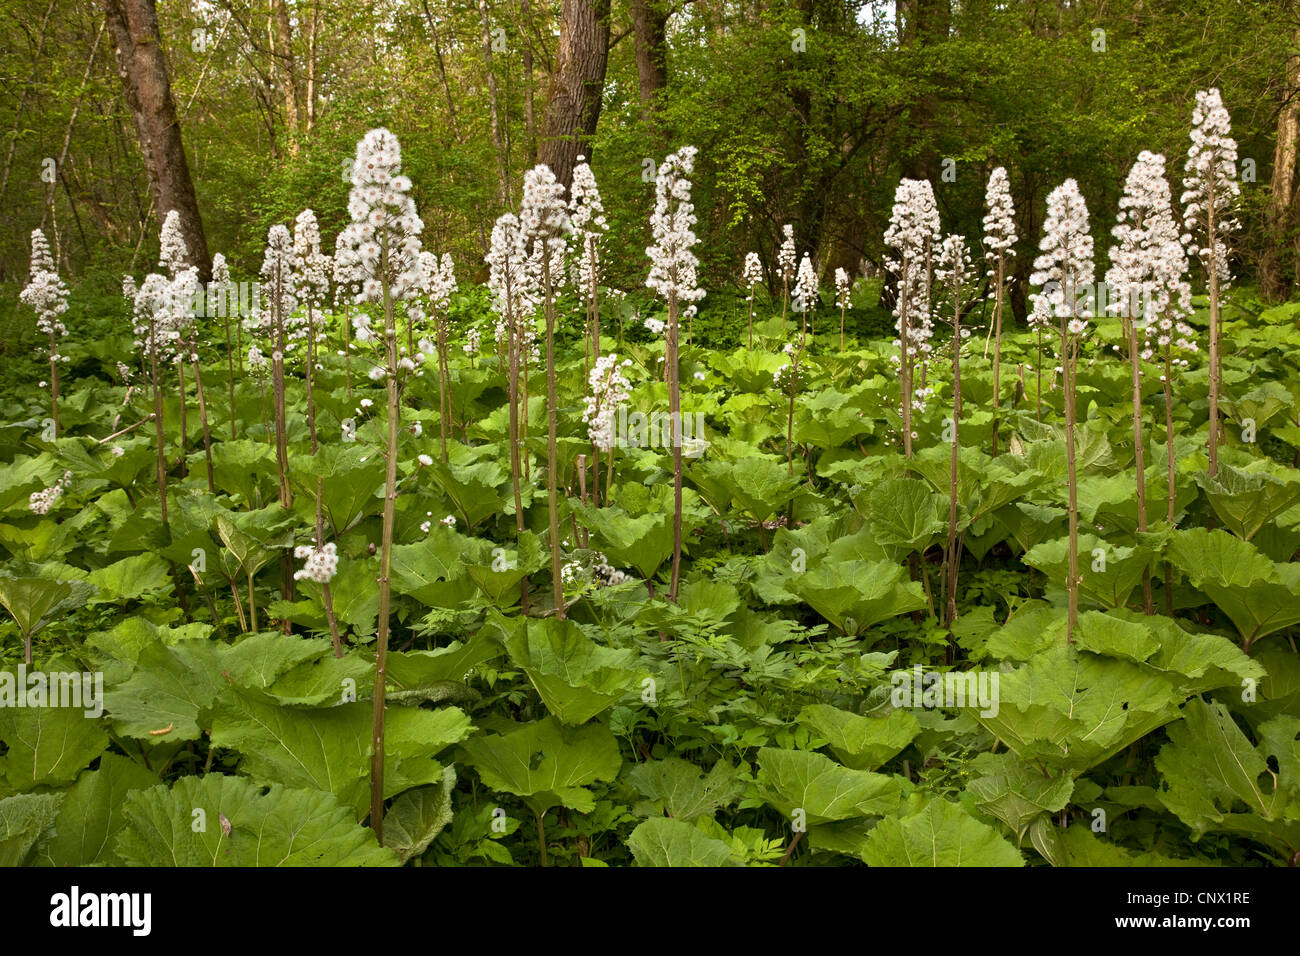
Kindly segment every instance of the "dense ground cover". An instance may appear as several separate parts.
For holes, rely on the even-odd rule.
[[[0,427],[0,638],[0,859],[12,864],[675,865],[1283,865],[1300,855],[1300,670],[1292,637],[1300,607],[1300,404],[1298,304],[1264,309],[1245,289],[1161,305],[1194,338],[1222,337],[1221,372],[1198,350],[1181,369],[1138,347],[1133,316],[1089,315],[1081,297],[1045,303],[1061,321],[991,336],[1002,297],[976,298],[958,244],[908,246],[913,198],[901,187],[891,243],[899,252],[901,338],[892,341],[872,309],[879,282],[834,296],[795,265],[771,299],[760,289],[691,315],[688,154],[661,165],[656,298],[595,288],[579,242],[564,244],[544,174],[531,174],[518,224],[498,222],[491,287],[457,286],[444,261],[392,269],[389,255],[417,258],[399,184],[376,220],[362,162],[354,170],[354,222],[381,230],[340,243],[339,299],[306,219],[271,236],[254,316],[194,316],[159,289],[186,290],[185,253],[165,231],[161,274],[95,312],[110,335],[50,334],[61,385],[55,414],[47,384],[5,396]],[[92,674],[104,693],[56,707],[54,678],[34,697],[31,674]],[[677,448],[659,416],[679,407],[689,440]],[[538,238],[541,259],[510,238],[510,227]]]

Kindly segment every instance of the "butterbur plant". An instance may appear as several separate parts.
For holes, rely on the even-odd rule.
[[[996,167],[990,175],[985,194],[986,212],[983,222],[983,242],[985,259],[988,264],[988,277],[993,287],[989,294],[994,300],[993,316],[990,322],[989,334],[993,341],[993,408],[992,455],[997,458],[999,447],[1000,376],[1003,315],[1006,287],[1009,280],[1010,260],[1014,258],[1016,238],[1014,210],[1007,173],[1005,167]],[[986,339],[985,356],[988,347]]]
[[[280,505],[287,509],[292,505],[292,496],[288,468],[287,413],[285,386],[285,362],[290,340],[290,327],[297,304],[295,294],[298,283],[294,270],[293,242],[289,231],[284,225],[276,224],[269,229],[261,273],[265,302],[259,317],[259,330],[269,341],[272,372],[274,435]]]
[[[1034,367],[1036,375],[1035,408],[1036,419],[1041,422],[1043,407],[1042,403],[1043,385],[1043,333],[1053,334],[1056,329],[1050,306],[1045,296],[1035,293],[1029,297],[1029,313],[1027,320],[1029,327],[1034,330],[1036,339],[1036,357]]]
[[[967,288],[975,276],[967,244],[963,237],[954,234],[946,237],[941,244],[936,263],[935,279],[943,286],[951,304],[952,342],[953,399],[951,426],[948,533],[945,557],[946,582],[945,591],[946,598],[945,625],[950,631],[957,616],[956,599],[962,542],[958,534],[958,470],[960,445],[959,432],[962,409],[961,376],[961,348],[963,336],[961,317],[968,295]]]
[[[319,225],[313,210],[305,209],[296,217],[292,242],[292,280],[294,284],[293,297],[304,312],[303,330],[305,335],[303,365],[308,427],[312,453],[316,453],[318,442],[314,393],[314,379],[317,363],[317,321],[329,297],[332,264],[330,258],[322,252]]]
[[[160,380],[162,326],[167,320],[169,281],[159,274],[150,273],[136,291],[133,304],[133,326],[136,347],[139,351],[150,382],[154,408],[153,417],[154,423],[156,463],[155,475],[163,523],[168,519],[164,409]]]
[[[519,226],[525,242],[525,250],[532,261],[540,261],[540,273],[546,332],[545,348],[547,375],[548,462],[547,471],[548,508],[554,609],[558,619],[565,619],[558,509],[558,480],[557,429],[558,407],[555,354],[555,285],[563,276],[563,260],[567,235],[571,230],[568,209],[564,199],[564,189],[547,165],[539,165],[525,175]]]
[[[834,277],[836,292],[836,306],[840,309],[841,315],[840,338],[840,347],[842,351],[845,346],[845,323],[847,310],[851,304],[852,290],[852,283],[848,274],[843,268],[837,268]]]
[[[346,232],[341,232],[336,236],[335,251],[332,262],[332,276],[334,284],[334,302],[336,309],[342,309],[341,333],[341,353],[344,357],[346,392],[350,400],[352,392],[351,341],[351,309],[360,291],[359,270],[356,263],[357,255]]]
[[[796,276],[797,262],[797,253],[791,224],[785,224],[782,228],[783,240],[778,250],[777,257],[778,270],[782,281],[782,332],[784,335],[784,326],[789,300],[791,285]]]
[[[600,357],[599,283],[601,276],[601,243],[608,227],[598,186],[592,170],[584,156],[579,155],[573,173],[569,204],[569,215],[574,240],[577,246],[573,264],[573,282],[584,302],[586,317],[587,362]]]
[[[525,529],[521,487],[524,479],[521,459],[523,454],[520,417],[520,372],[530,340],[524,333],[531,330],[531,316],[537,302],[537,283],[524,247],[524,238],[517,216],[507,213],[496,219],[486,260],[489,267],[488,286],[492,294],[491,306],[497,314],[496,337],[502,364],[507,368],[509,453],[516,531],[521,539]],[[521,607],[527,611],[529,584],[526,575],[521,581]]]
[[[20,294],[20,300],[36,312],[38,330],[46,334],[48,344],[47,355],[50,368],[51,416],[54,438],[58,433],[59,365],[68,361],[58,351],[58,341],[67,333],[61,317],[67,310],[68,290],[57,273],[47,240],[39,228],[31,233],[31,256],[28,282]]]
[[[400,418],[396,305],[418,291],[420,280],[420,237],[423,227],[410,194],[411,180],[402,173],[400,143],[392,133],[382,128],[369,131],[358,145],[352,169],[348,209],[351,221],[344,229],[345,279],[360,284],[355,300],[357,306],[378,306],[382,313],[382,366],[386,385],[386,423],[384,499],[380,554],[379,601],[376,640],[376,667],[373,700],[370,823],[381,843],[383,839],[383,803],[385,700],[391,605],[391,574],[397,488],[397,461]],[[375,339],[368,320],[358,323],[358,339],[364,328],[367,343]]]
[[[1142,355],[1138,347],[1138,326],[1153,323],[1170,314],[1181,277],[1186,268],[1186,257],[1172,209],[1170,187],[1165,175],[1165,157],[1144,150],[1130,171],[1119,204],[1117,223],[1112,232],[1118,244],[1110,249],[1111,265],[1106,274],[1106,283],[1114,299],[1112,307],[1118,310],[1124,323],[1131,374],[1138,532],[1147,532],[1147,499],[1141,377]],[[1154,612],[1149,568],[1143,574],[1143,598],[1146,615]]]
[[[902,179],[897,187],[889,226],[884,237],[885,245],[894,252],[886,264],[898,279],[894,312],[898,334],[901,411],[904,455],[910,459],[913,453],[914,374],[918,356],[929,350],[930,325],[930,289],[934,249],[939,243],[940,223],[932,187],[927,180]]]
[[[1191,285],[1187,278],[1189,260],[1183,237],[1166,225],[1161,228],[1165,240],[1160,249],[1152,253],[1152,279],[1154,294],[1144,305],[1144,339],[1141,360],[1154,363],[1162,369],[1160,377],[1164,395],[1166,463],[1166,520],[1173,528],[1177,515],[1176,455],[1173,412],[1174,403],[1173,382],[1175,373],[1189,366],[1188,356],[1199,351],[1195,332],[1186,320],[1192,314]],[[1165,591],[1166,613],[1173,615],[1173,588],[1168,584],[1173,578],[1171,565],[1165,562]]]
[[[178,213],[173,209],[165,216],[161,227],[159,264],[165,271],[170,284],[161,299],[161,312],[156,327],[159,348],[167,361],[175,362],[180,394],[178,447],[181,476],[186,475],[188,447],[187,404],[182,342],[195,318],[191,303],[178,294],[178,281],[185,284],[186,278],[181,274],[187,269],[188,251],[182,232]]]
[[[594,451],[594,487],[592,503],[598,505],[600,494],[600,452],[607,452],[608,485],[612,488],[615,449],[617,445],[616,418],[619,407],[629,399],[630,385],[625,372],[632,364],[630,358],[619,361],[617,353],[607,353],[597,358],[588,376],[589,393],[586,397],[583,416]]]
[[[793,452],[794,448],[793,429],[795,404],[799,386],[799,369],[804,347],[804,340],[801,335],[797,345],[793,342],[787,342],[783,347],[783,353],[789,357],[789,361],[779,366],[773,374],[773,386],[784,392],[787,399],[787,423],[786,434],[787,474],[793,476]]]
[[[292,237],[294,296],[305,312],[304,386],[311,453],[315,458],[319,447],[314,389],[314,380],[317,367],[317,318],[328,301],[333,264],[330,257],[322,252],[318,222],[312,209],[305,209],[296,218]],[[307,577],[321,584],[323,604],[336,658],[343,656],[343,645],[333,605],[333,597],[329,582],[333,575],[333,570],[325,576],[302,571],[295,572],[294,581]],[[335,545],[324,542],[324,474],[317,474],[315,495],[314,548],[309,553],[320,555],[327,546],[336,566],[337,561]],[[308,557],[300,547],[296,553],[297,557]]]
[[[1231,134],[1231,121],[1217,88],[1197,92],[1190,137],[1192,141],[1186,162],[1181,201],[1184,205],[1184,225],[1190,239],[1188,253],[1199,260],[1206,274],[1210,304],[1210,324],[1208,337],[1209,401],[1208,473],[1211,478],[1217,475],[1220,433],[1221,349],[1222,294],[1231,276],[1225,237],[1237,228],[1233,213],[1240,190],[1236,174],[1237,145]]]
[[[801,260],[797,275],[793,300],[794,310],[801,314],[802,322],[800,337],[802,349],[807,345],[807,339],[811,338],[815,317],[815,312],[820,296],[818,277],[809,255],[805,254]]]
[[[190,267],[180,271],[171,282],[169,295],[178,335],[175,358],[179,369],[183,369],[186,362],[190,363],[194,374],[196,397],[199,413],[209,493],[215,494],[215,485],[211,435],[199,353],[199,327],[194,307],[206,298],[200,282],[197,267]],[[182,412],[185,406],[185,394],[182,386],[181,399]]]
[[[697,149],[686,145],[667,157],[657,170],[655,207],[650,220],[654,243],[646,251],[652,263],[646,286],[668,302],[668,321],[665,328],[665,361],[670,401],[669,421],[672,432],[674,488],[673,554],[669,600],[675,604],[679,591],[682,542],[682,446],[678,346],[679,313],[683,307],[692,311],[705,294],[697,279],[698,260],[693,251],[698,240],[693,228],[696,223],[690,181]]]
[[[233,286],[227,260],[224,254],[218,253],[213,256],[212,267],[212,279],[207,300],[225,304],[218,308],[223,319],[228,379],[228,403],[230,434],[233,441],[237,436],[235,390],[235,352],[242,344],[242,336],[239,330],[239,322],[235,323],[239,344],[232,344],[230,314],[233,309],[229,301],[229,294]],[[242,374],[242,355],[239,360]]]
[[[1030,282],[1042,288],[1044,301],[1059,322],[1060,348],[1064,392],[1069,534],[1067,593],[1068,597],[1067,642],[1073,644],[1078,615],[1080,577],[1078,563],[1078,498],[1076,464],[1076,402],[1075,377],[1080,339],[1089,327],[1090,310],[1087,292],[1094,283],[1093,241],[1089,231],[1088,210],[1075,180],[1069,179],[1049,194],[1040,255],[1035,260]]]
[[[439,258],[425,251],[421,257],[429,306],[433,314],[434,342],[439,373],[440,434],[441,454],[444,464],[448,461],[447,441],[453,422],[450,373],[449,344],[450,301],[457,288],[454,263],[450,254],[445,253]]]
[[[752,350],[753,342],[754,298],[757,285],[762,282],[762,266],[758,253],[751,251],[746,254],[742,274],[742,283],[747,289],[748,313],[748,348]]]

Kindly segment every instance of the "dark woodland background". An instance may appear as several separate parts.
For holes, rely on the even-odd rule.
[[[1022,321],[1032,246],[1038,241],[1047,192],[1068,176],[1079,179],[1103,254],[1126,171],[1142,148],[1166,152],[1178,191],[1196,89],[1221,87],[1239,143],[1243,232],[1234,240],[1235,271],[1268,302],[1287,298],[1297,280],[1296,164],[1300,106],[1300,14],[1295,3],[1218,0],[908,0],[902,2],[662,0],[200,0],[6,0],[0,20],[1,209],[0,272],[8,337],[33,318],[12,304],[27,269],[29,231],[40,224],[54,236],[61,271],[80,296],[116,294],[124,271],[138,276],[154,267],[161,203],[181,209],[192,248],[227,254],[236,278],[256,273],[268,227],[311,205],[320,217],[328,250],[345,220],[344,166],[365,130],[385,124],[400,137],[429,248],[454,254],[463,279],[478,278],[492,220],[518,202],[523,170],[546,161],[566,180],[579,151],[590,155],[611,221],[608,281],[633,290],[643,286],[652,186],[642,172],[682,143],[698,145],[697,190],[706,288],[734,288],[745,251],[756,249],[770,275],[782,223],[793,222],[800,250],[811,250],[825,278],[838,266],[861,272],[878,268],[892,194],[901,175],[933,180],[946,229],[979,236],[986,176],[996,164],[1009,168],[1021,238],[1012,308]]]

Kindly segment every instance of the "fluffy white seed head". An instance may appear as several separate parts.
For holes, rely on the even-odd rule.
[[[698,240],[693,228],[697,221],[691,199],[691,176],[697,149],[686,145],[667,157],[659,167],[656,182],[656,202],[651,218],[652,233],[655,243],[646,249],[652,264],[646,285],[662,297],[691,309],[706,293],[697,284],[698,259],[692,251]]]
[[[796,274],[797,252],[794,241],[793,228],[792,224],[785,224],[782,228],[783,240],[778,250],[777,259],[781,277],[787,284],[794,280]]]
[[[1047,305],[1054,316],[1065,321],[1071,334],[1081,334],[1086,328],[1091,309],[1089,292],[1095,280],[1092,238],[1089,229],[1089,216],[1087,206],[1075,180],[1068,179],[1049,194],[1040,255],[1034,260],[1034,271],[1030,278],[1032,284],[1041,288]]]
[[[369,131],[359,143],[353,164],[348,209],[351,221],[340,236],[336,249],[335,280],[354,284],[357,290],[353,298],[357,304],[383,302],[385,286],[391,299],[404,300],[417,292],[421,277],[419,258],[423,225],[410,194],[411,180],[401,173],[401,151],[397,138],[388,130],[381,128]]]
[[[295,283],[295,296],[299,301],[316,309],[323,308],[328,298],[333,263],[330,258],[322,252],[319,226],[313,210],[305,209],[296,217],[292,243],[293,265],[293,276]]]
[[[55,270],[47,239],[39,228],[31,233],[31,259],[29,273],[29,281],[20,294],[20,301],[34,310],[37,316],[37,326],[40,331],[56,338],[66,335],[66,329],[60,317],[67,311],[69,292]],[[56,362],[60,357],[53,351],[50,358]]]
[[[174,209],[167,213],[162,226],[160,240],[160,254],[159,265],[166,270],[173,278],[179,270],[185,267],[188,257],[188,249],[182,234],[179,213]]]
[[[983,220],[983,242],[986,259],[994,263],[1001,257],[1005,258],[1014,257],[1014,246],[1018,238],[1015,231],[1014,210],[1007,172],[1004,167],[996,167],[988,180],[985,199],[987,212]]]
[[[1184,191],[1181,200],[1185,207],[1184,225],[1189,237],[1189,254],[1198,257],[1207,271],[1214,270],[1225,283],[1230,277],[1227,247],[1222,238],[1238,226],[1233,214],[1240,193],[1236,170],[1237,142],[1232,138],[1230,118],[1217,87],[1197,92],[1190,137],[1192,142],[1185,166]],[[1214,227],[1213,243],[1210,237],[1211,219]]]
[[[819,300],[819,284],[817,274],[813,266],[809,255],[805,254],[800,263],[796,278],[796,282],[792,298],[792,306],[795,311],[803,313],[815,310]]]

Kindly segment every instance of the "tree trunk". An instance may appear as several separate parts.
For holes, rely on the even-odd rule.
[[[1276,142],[1267,212],[1267,238],[1259,267],[1259,283],[1262,296],[1269,302],[1285,301],[1296,279],[1295,271],[1284,269],[1285,249],[1291,246],[1287,238],[1294,225],[1294,194],[1297,160],[1297,147],[1300,142],[1300,53],[1288,58],[1285,72],[1284,101],[1278,114]],[[1300,44],[1300,30],[1294,40]]]
[[[203,225],[185,153],[163,52],[154,0],[103,0],[109,26],[114,36],[119,71],[128,105],[134,119],[155,208],[160,218],[173,209],[178,212],[182,232],[193,264],[198,267],[201,281],[210,281],[211,265]]]
[[[304,99],[306,112],[305,121],[305,133],[310,135],[314,128],[316,117],[315,103],[318,80],[317,38],[319,33],[320,13],[318,4],[313,2],[307,40],[307,75]]]
[[[597,128],[608,57],[610,0],[563,0],[561,32],[556,63],[544,117],[542,138],[539,148],[539,162],[548,165],[566,189],[570,186],[577,155],[584,154],[590,159],[590,138]]]
[[[639,90],[643,119],[650,123],[658,107],[658,95],[666,86],[666,31],[668,15],[667,9],[657,0],[631,0],[630,10],[635,40]]]
[[[91,52],[87,62],[64,135],[60,152],[55,169],[62,173],[68,155],[72,133],[79,114],[83,95],[88,87],[92,69],[96,58],[106,23],[101,22],[100,26],[96,33]],[[52,181],[48,184],[44,209],[39,228],[44,229],[47,217],[53,209],[56,182]],[[69,202],[75,212],[70,191],[69,192]],[[64,182],[66,188],[66,179],[60,175]]]
[[[511,207],[507,155],[504,145],[500,113],[498,90],[492,63],[492,34],[489,14],[486,0],[478,0],[478,8],[480,17],[481,37],[489,98],[489,111],[491,135],[498,162],[499,203],[502,208]]]
[[[940,175],[939,158],[932,141],[934,129],[941,105],[937,95],[929,94],[918,98],[912,106],[909,125],[920,148],[908,152],[903,162],[904,176],[917,179],[928,179],[934,184]],[[951,23],[950,0],[910,0],[902,41],[904,45],[923,52],[947,41]]]
[[[292,32],[286,0],[271,0],[274,25],[273,43],[274,61],[280,76],[285,107],[285,123],[288,133],[288,147],[290,155],[296,155],[298,146],[298,135],[300,128],[300,116],[304,111],[302,107],[302,92],[298,81],[297,68],[292,45]]]
[[[526,153],[529,166],[534,165],[538,150],[535,102],[535,79],[534,56],[532,47],[534,27],[530,0],[521,0],[521,11],[524,29],[523,58],[525,105],[525,117]]]
[[[22,116],[36,79],[43,66],[43,55],[49,22],[56,5],[56,0],[51,0],[42,19],[34,58],[33,69],[28,81],[23,87],[23,91],[16,108],[2,175],[0,175],[0,200],[5,195],[10,177],[16,147],[21,127]]]

